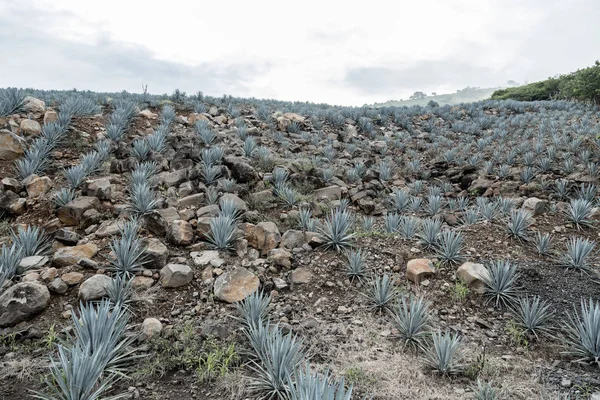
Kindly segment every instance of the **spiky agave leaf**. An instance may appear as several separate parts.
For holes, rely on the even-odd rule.
[[[399,331],[398,336],[403,342],[403,346],[409,346],[416,348],[422,345],[425,338],[429,336],[430,323],[432,316],[430,310],[430,303],[423,298],[411,295],[409,296],[403,295],[398,300],[394,308],[391,313],[393,318],[393,325]]]
[[[540,255],[548,255],[552,242],[552,236],[548,233],[542,233],[537,231],[533,238],[533,243],[535,248]]]
[[[6,281],[10,280],[17,274],[17,270],[21,261],[23,257],[21,249],[17,244],[13,243],[10,247],[3,243],[0,252],[0,290]]]
[[[522,210],[511,210],[510,216],[507,224],[507,228],[509,235],[519,240],[527,240],[528,238],[527,230],[531,224],[531,215],[528,211]]]
[[[492,387],[490,383],[488,382],[483,383],[478,379],[477,383],[477,387],[474,391],[475,395],[475,400],[497,400],[498,396],[496,392],[496,389]]]
[[[365,264],[365,256],[361,250],[354,250],[352,249],[346,253],[347,265],[346,275],[351,279],[357,279],[361,281],[366,277],[368,270]]]
[[[288,383],[289,391],[287,399],[290,400],[351,400],[352,397],[353,387],[346,388],[344,378],[337,381],[332,377],[329,370],[327,370],[320,374],[311,372],[310,362],[306,362],[305,368],[299,368],[294,375],[288,377]]]
[[[422,221],[421,228],[421,232],[417,233],[418,238],[420,239],[420,243],[424,245],[427,249],[433,249],[438,241],[438,237],[442,230],[442,220],[435,218],[428,218]]]
[[[72,189],[68,188],[61,188],[52,195],[52,201],[57,208],[64,206],[76,198],[77,196],[76,192]]]
[[[142,216],[148,214],[156,208],[158,204],[158,200],[156,198],[154,193],[148,184],[136,184],[131,188],[130,195],[130,203],[127,209],[135,216]]]
[[[106,292],[107,296],[110,300],[115,308],[124,308],[128,307],[133,300],[132,296],[133,294],[133,277],[129,276],[126,274],[116,274],[116,276],[112,278],[111,284],[106,287]]]
[[[65,178],[68,182],[71,189],[76,189],[80,187],[83,183],[89,174],[89,171],[87,170],[85,165],[81,163],[70,167],[64,170],[64,174]]]
[[[550,308],[551,305],[546,300],[541,300],[539,296],[527,297],[529,296],[520,298],[513,309],[514,314],[517,319],[517,324],[523,328],[529,333],[539,338],[538,334],[551,332],[554,313]]]
[[[235,240],[238,238],[236,221],[229,216],[221,214],[216,217],[212,218],[210,222],[210,232],[207,233],[207,240],[211,245],[213,247],[220,250],[230,250],[233,248]]]
[[[324,227],[318,229],[324,241],[323,247],[326,249],[333,249],[339,252],[351,247],[351,241],[354,236],[350,231],[353,220],[350,211],[346,210],[334,209],[336,210],[331,210],[327,218],[326,218]]]
[[[126,233],[112,240],[109,245],[113,258],[109,259],[110,264],[109,269],[130,277],[137,271],[141,270],[143,265],[148,261],[145,255],[145,247],[137,236],[131,236]]]
[[[463,233],[461,232],[448,229],[441,232],[438,237],[438,242],[435,248],[436,253],[443,263],[450,264],[457,263],[464,260],[464,256],[463,252],[464,248],[464,242]]]
[[[560,264],[567,268],[570,268],[585,272],[589,271],[591,267],[589,259],[593,252],[595,247],[595,242],[586,238],[576,237],[571,237],[567,243],[567,250],[560,256]]]
[[[460,373],[464,367],[462,360],[464,355],[464,351],[462,347],[462,338],[456,333],[452,333],[447,331],[443,334],[439,331],[432,334],[432,344],[425,349],[426,356],[425,360],[429,367],[444,375],[454,375]]]
[[[289,206],[292,207],[300,202],[301,198],[300,194],[296,190],[291,187],[287,185],[283,185],[277,189],[277,196],[280,201]]]
[[[263,291],[255,290],[242,300],[236,303],[236,308],[241,317],[237,318],[237,319],[241,320],[246,329],[258,329],[257,325],[265,325],[267,322],[268,309],[271,299],[271,295],[267,296]]]
[[[403,239],[412,239],[417,233],[421,224],[421,219],[411,216],[402,216],[398,227],[398,231]]]
[[[489,301],[493,301],[496,307],[505,306],[509,306],[517,300],[517,293],[519,289],[517,282],[519,275],[516,265],[507,260],[491,262],[487,269],[488,275],[484,277],[484,282],[486,286],[485,291],[485,295]]]
[[[398,292],[390,275],[385,274],[381,276],[377,275],[368,283],[366,293],[362,293],[366,297],[369,304],[369,309],[377,311],[382,311],[389,308],[389,304],[395,297]]]
[[[19,112],[23,109],[25,97],[25,92],[19,89],[15,88],[9,88],[0,93],[0,117],[6,117]]]
[[[243,209],[239,209],[234,200],[230,198],[221,198],[219,206],[220,206],[220,214],[227,216],[236,221],[240,219],[244,213]]]
[[[567,349],[565,353],[578,358],[578,361],[584,361],[600,367],[600,301],[595,301],[590,298],[587,303],[582,298],[580,306],[580,311],[575,310],[573,315],[569,315],[569,319],[565,324],[567,335],[565,342]]]
[[[51,242],[50,238],[43,229],[38,226],[28,225],[26,228],[19,226],[16,232],[12,229],[11,234],[11,241],[20,248],[22,257],[34,256],[47,254],[51,247]]]
[[[568,220],[575,224],[578,228],[591,226],[592,222],[591,220],[593,205],[590,201],[583,199],[575,199],[571,200],[566,210],[566,215]]]

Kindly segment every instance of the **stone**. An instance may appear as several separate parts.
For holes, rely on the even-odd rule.
[[[221,197],[220,202],[227,201],[233,202],[237,209],[247,213],[248,209],[248,208],[245,201],[244,201],[234,194],[230,193],[224,193]]]
[[[103,238],[117,235],[120,231],[123,226],[122,221],[114,220],[104,220],[100,225],[94,233],[99,238]]]
[[[78,284],[83,280],[84,276],[82,273],[76,272],[69,272],[62,275],[61,278],[67,285],[72,286],[73,286]]]
[[[457,278],[464,282],[472,292],[479,294],[483,294],[486,286],[484,282],[490,279],[489,273],[483,264],[481,264],[470,262],[465,262],[457,269],[456,274]]]
[[[113,283],[113,279],[105,275],[101,274],[96,274],[86,280],[81,284],[79,288],[79,292],[78,297],[83,301],[99,300],[107,295],[107,289]]]
[[[23,101],[23,109],[26,113],[30,113],[39,115],[43,114],[46,110],[44,101],[31,96],[26,96]]]
[[[21,198],[15,193],[9,190],[0,191],[0,209],[8,212],[14,214],[20,214],[24,211],[25,207],[26,200]]]
[[[159,337],[161,333],[163,328],[162,323],[158,319],[154,318],[145,318],[142,324],[141,330],[141,334],[138,339],[140,341],[144,341],[150,339],[154,337]]]
[[[211,229],[210,224],[213,218],[214,217],[202,217],[197,219],[196,224],[196,231],[200,239],[203,240],[207,239],[211,233]]]
[[[427,259],[413,259],[407,262],[406,278],[411,281],[418,284],[423,280],[428,278],[435,273],[435,269],[433,264],[431,260]]]
[[[155,280],[151,277],[141,276],[135,276],[132,282],[132,286],[134,290],[146,290],[150,289],[153,285]]]
[[[30,119],[23,119],[20,124],[19,130],[22,135],[26,135],[35,136],[39,135],[41,132],[41,126],[37,121]]]
[[[51,281],[56,278],[58,274],[58,270],[53,267],[45,269],[42,273],[41,276],[42,281],[48,282]]]
[[[259,250],[261,250],[263,255],[267,254],[269,250],[276,248],[280,241],[281,237],[277,225],[272,222],[268,221],[266,222],[262,222],[256,225],[248,224],[246,231],[246,238],[250,246]]]
[[[479,195],[485,193],[487,189],[491,187],[493,183],[493,181],[486,179],[482,178],[478,178],[478,179],[473,180],[468,188],[469,192]]]
[[[331,186],[315,190],[314,195],[315,199],[320,199],[324,198],[330,200],[337,200],[341,199],[342,191],[341,187],[337,186],[333,185],[335,186]]]
[[[92,243],[88,243],[80,245],[71,247],[64,247],[57,249],[53,256],[52,262],[53,266],[62,267],[72,265],[76,265],[80,260],[88,258],[89,259],[96,255],[98,251],[98,247]]]
[[[54,278],[48,285],[49,290],[53,292],[53,293],[62,294],[66,293],[68,290],[68,285],[60,278]]]
[[[87,196],[91,196],[96,197],[101,200],[111,200],[111,192],[112,192],[110,180],[105,177],[85,181],[82,189],[82,193]]]
[[[39,273],[35,272],[29,272],[22,277],[21,281],[24,282],[38,282],[40,278]]]
[[[150,120],[154,120],[158,118],[158,114],[154,113],[148,109],[146,109],[139,112],[139,115],[145,118]]]
[[[50,297],[50,292],[46,286],[35,282],[22,282],[14,285],[4,291],[0,296],[0,327],[4,327],[13,326],[23,321],[28,320],[45,309],[48,305]]]
[[[180,170],[170,172],[166,171],[155,175],[155,179],[158,185],[161,185],[167,187],[178,187],[182,183],[186,181],[188,172],[185,168]]]
[[[168,226],[167,233],[167,240],[172,243],[176,245],[188,245],[192,243],[194,238],[194,231],[191,225],[187,221],[181,220],[175,220]]]
[[[209,118],[204,115],[200,113],[190,113],[188,117],[188,122],[191,124],[195,124],[195,122],[200,121],[200,120],[209,122],[210,121]]]
[[[523,209],[531,213],[535,217],[543,214],[546,210],[548,202],[544,200],[534,197],[532,197],[525,200],[523,204],[522,209]]]
[[[258,175],[256,171],[249,163],[245,161],[241,158],[229,156],[224,158],[224,164],[228,167],[231,172],[232,177],[239,183],[243,184],[253,182],[258,179]]]
[[[281,238],[280,247],[290,250],[296,248],[302,247],[305,242],[305,232],[298,230],[288,230],[283,234]]]
[[[143,240],[143,244],[145,245],[144,255],[147,261],[144,265],[145,268],[156,269],[160,269],[164,267],[167,263],[169,255],[169,251],[167,247],[160,240],[156,238],[148,238]]]
[[[46,256],[30,256],[24,258],[21,260],[17,269],[17,274],[22,274],[29,270],[42,268],[49,262],[49,258]]]
[[[36,198],[41,196],[49,192],[52,187],[52,180],[46,176],[40,177],[36,175],[32,175],[26,178],[24,182],[27,192],[29,198]]]
[[[195,265],[200,266],[205,266],[210,265],[214,267],[219,267],[224,264],[224,260],[220,256],[219,252],[215,250],[209,250],[200,252],[195,252],[189,253]]]
[[[0,160],[8,161],[12,161],[18,159],[24,154],[23,141],[20,137],[5,129],[0,129]]]
[[[84,213],[89,210],[98,208],[100,204],[98,198],[89,196],[81,196],[59,208],[58,215],[60,222],[67,226],[78,226],[82,222]]]
[[[44,124],[47,124],[58,121],[58,113],[55,111],[51,110],[47,110],[44,114],[44,116],[43,120]]]
[[[288,286],[287,282],[285,282],[285,280],[281,278],[274,277],[273,276],[272,281],[276,289],[281,290],[287,288]]]
[[[16,179],[8,177],[6,177],[1,180],[2,190],[4,190],[11,191],[15,193],[19,193],[23,188],[23,185]]]
[[[291,282],[294,284],[307,284],[311,281],[313,276],[312,272],[308,269],[303,267],[302,267],[295,269],[291,274]]]
[[[166,288],[175,288],[187,285],[191,282],[194,276],[194,272],[189,266],[182,264],[177,264],[171,263],[162,268],[160,272],[160,281],[162,286]]]
[[[267,261],[278,267],[281,267],[287,269],[291,269],[292,263],[292,254],[284,249],[279,248],[277,249],[273,249],[268,252],[268,256]]]
[[[77,244],[81,240],[81,236],[73,230],[65,228],[61,228],[56,231],[54,235],[54,239],[60,242],[69,246],[73,246]]]
[[[152,212],[144,217],[145,225],[146,229],[152,233],[157,236],[165,236],[170,223],[174,221],[179,219],[179,215],[176,208],[172,207],[156,210]]]
[[[196,217],[200,218],[205,217],[216,217],[219,213],[220,209],[218,205],[214,204],[206,206],[200,208],[196,210]]]
[[[179,206],[184,208],[187,207],[197,207],[204,203],[204,197],[205,197],[203,193],[195,193],[197,194],[192,194],[179,199]]]
[[[258,277],[244,267],[238,267],[221,275],[215,280],[214,289],[215,299],[229,303],[234,303],[242,300],[258,289],[260,285],[260,281]]]

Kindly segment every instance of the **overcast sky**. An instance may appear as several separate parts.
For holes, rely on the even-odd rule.
[[[415,91],[446,93],[468,86],[493,87],[504,85],[509,80],[530,82],[591,65],[600,55],[600,0],[477,0],[351,1],[306,0],[299,2],[251,0],[160,1],[107,0],[99,1],[77,0],[0,0],[0,87],[13,86],[47,89],[88,89],[98,91],[141,91],[142,84],[147,84],[150,93],[170,93],[176,88],[191,93],[201,90],[210,95],[230,94],[236,96],[358,105],[407,97]]]

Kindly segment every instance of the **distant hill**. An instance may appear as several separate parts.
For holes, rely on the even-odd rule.
[[[393,100],[382,103],[375,103],[373,107],[402,106],[411,106],[418,105],[425,106],[432,100],[436,102],[440,105],[450,105],[474,102],[489,99],[494,92],[500,88],[485,88],[467,87],[467,88],[459,90],[455,93],[428,96],[419,99],[403,100]]]
[[[505,100],[510,99],[522,101],[529,101],[559,99],[564,99],[588,102],[600,103],[600,62],[596,61],[595,65],[571,73],[548,78],[547,80],[537,82],[517,87],[496,90],[490,98],[500,100]]]

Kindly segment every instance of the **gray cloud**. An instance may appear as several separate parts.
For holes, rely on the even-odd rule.
[[[113,40],[106,34],[101,34],[100,40],[93,44],[80,43],[54,37],[43,29],[49,21],[63,20],[68,25],[71,14],[64,12],[39,12],[34,13],[16,12],[6,17],[0,17],[0,45],[3,55],[3,61],[0,65],[0,87],[7,86],[32,87],[43,89],[70,89],[74,87],[81,90],[110,91],[128,90],[137,92],[141,91],[142,84],[148,84],[148,90],[152,93],[169,93],[176,88],[191,92],[201,90],[214,95],[233,94],[244,96],[253,95],[250,84],[256,77],[266,73],[271,67],[267,64],[229,64],[206,63],[194,66],[188,66],[176,62],[157,59],[149,50],[141,46],[133,46]]]

